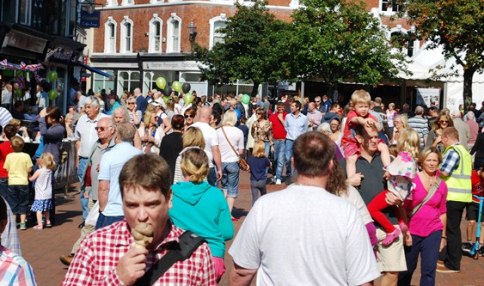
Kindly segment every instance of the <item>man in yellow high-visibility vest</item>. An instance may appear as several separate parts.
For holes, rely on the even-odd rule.
[[[447,127],[442,132],[441,139],[443,144],[446,148],[443,155],[443,162],[440,169],[440,175],[446,182],[448,188],[447,203],[447,218],[446,227],[443,232],[442,239],[447,241],[446,252],[444,263],[437,265],[437,272],[444,273],[456,273],[460,272],[460,264],[462,256],[461,249],[461,236],[460,225],[463,212],[467,204],[471,202],[472,198],[472,186],[471,182],[472,158],[466,149],[466,146],[459,145],[459,135],[457,129],[453,127]]]

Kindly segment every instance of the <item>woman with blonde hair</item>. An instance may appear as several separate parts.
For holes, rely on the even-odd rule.
[[[394,125],[393,134],[390,144],[397,144],[398,139],[401,133],[402,133],[409,128],[408,123],[408,119],[407,115],[403,114],[396,115],[393,121]]]
[[[172,186],[172,207],[169,212],[171,219],[175,225],[183,229],[191,231],[203,238],[207,241],[211,251],[217,277],[219,281],[225,271],[224,259],[225,247],[225,241],[232,239],[234,231],[230,216],[230,212],[222,192],[217,188],[210,185],[206,180],[209,170],[208,156],[201,148],[191,148],[182,154],[181,163],[181,169],[185,180],[177,183]]]
[[[196,127],[190,127],[184,132],[182,136],[183,148],[176,159],[175,164],[173,175],[173,183],[182,182],[184,178],[181,168],[181,161],[183,153],[190,149],[194,148],[203,149],[205,148],[205,142],[202,131]]]
[[[153,112],[147,110],[145,113],[144,119],[139,128],[138,127],[138,132],[141,139],[142,145],[142,150],[146,153],[152,153],[159,154],[159,147],[163,138],[165,134],[163,127],[157,125],[157,115]]]
[[[234,202],[238,195],[239,181],[239,173],[240,169],[238,164],[240,156],[242,156],[244,151],[244,139],[243,132],[235,126],[237,122],[237,113],[233,110],[227,110],[223,116],[222,121],[222,126],[217,131],[219,145],[219,149],[221,154],[222,168],[222,176],[221,183],[222,189],[226,194],[230,212],[232,211]],[[233,220],[235,221],[238,219],[233,216]]]

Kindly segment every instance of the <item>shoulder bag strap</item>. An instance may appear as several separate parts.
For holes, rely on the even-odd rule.
[[[223,127],[219,127],[221,128],[225,138],[231,148],[240,160],[240,156],[239,154],[234,147],[233,147],[226,134]]]
[[[169,269],[173,266],[176,262],[184,260],[190,257],[195,250],[204,242],[204,239],[198,236],[190,231],[185,231],[179,238],[179,242],[174,242],[168,246],[169,249],[167,254],[166,254],[157,262],[140,278],[136,282],[133,286],[141,286],[152,285]]]
[[[422,201],[422,202],[415,207],[414,208],[410,214],[409,217],[411,217],[425,204],[431,199],[439,187],[442,179],[438,178],[435,185],[430,189],[426,196]]]

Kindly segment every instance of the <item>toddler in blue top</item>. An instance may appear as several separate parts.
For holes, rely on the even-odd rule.
[[[271,164],[270,160],[265,156],[265,145],[263,141],[258,141],[254,143],[252,155],[248,158],[247,162],[250,167],[250,177],[251,185],[252,201],[252,205],[261,196],[266,194],[267,171]]]

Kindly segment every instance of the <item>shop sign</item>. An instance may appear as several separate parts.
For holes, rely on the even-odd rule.
[[[87,9],[82,9],[80,13],[80,24],[79,22],[80,27],[87,28],[99,28],[100,18],[100,11],[96,10],[92,11],[90,11]]]
[[[76,62],[76,56],[73,50],[67,50],[61,47],[56,47],[58,48],[48,49],[48,50],[46,54],[46,61],[52,61],[71,62]]]

